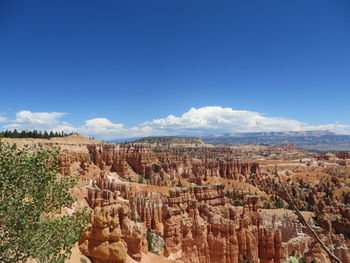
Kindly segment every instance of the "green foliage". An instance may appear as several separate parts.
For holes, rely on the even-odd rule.
[[[71,135],[75,134],[74,133],[70,133],[68,134],[63,132],[63,131],[59,133],[58,131],[54,132],[52,131],[48,132],[45,130],[43,134],[41,131],[39,131],[35,130],[31,131],[26,130],[18,131],[15,129],[13,130],[8,130],[1,132],[0,133],[0,137],[7,138],[35,138],[48,139],[54,137],[63,137]]]
[[[246,255],[243,255],[243,259],[239,262],[242,263],[248,263],[248,260],[246,259]]]
[[[153,250],[152,244],[153,240],[153,236],[152,232],[150,228],[147,229],[146,237],[148,244],[148,251],[152,252]]]
[[[244,202],[244,193],[242,192],[238,192],[238,191],[234,186],[232,192],[227,193],[226,196],[226,197],[230,199],[230,201],[231,205],[236,206],[243,206]]]
[[[265,209],[271,209],[272,208],[270,203],[266,202],[264,202],[263,207]]]
[[[153,152],[157,153],[166,152],[165,150],[158,149],[154,148],[153,150],[152,148]]]
[[[297,257],[292,255],[290,256],[286,259],[284,259],[283,258],[282,263],[305,263],[305,259],[301,257]]]
[[[236,200],[233,202],[233,206],[243,206],[243,201],[239,200]]]
[[[256,176],[256,174],[252,173],[251,175],[250,173],[249,180],[252,185],[253,184],[255,180]]]
[[[310,212],[314,211],[314,203],[310,198],[307,202],[307,205],[306,210],[308,211],[312,211]]]
[[[144,182],[144,180],[142,176],[139,176],[138,184],[139,182],[139,184],[143,184]]]
[[[239,262],[242,263],[254,263],[254,261],[252,260],[248,260],[246,256],[247,255],[243,255],[242,257],[243,259]]]
[[[29,258],[34,258],[39,262],[60,263],[69,257],[71,249],[76,241],[78,241],[90,217],[86,211],[79,211],[70,216],[60,216],[61,208],[71,206],[75,201],[69,190],[76,184],[76,180],[69,177],[57,177],[59,149],[50,149],[39,146],[31,147],[25,147],[21,149],[5,144],[0,139],[0,262],[6,263],[15,262],[24,262]]]
[[[344,235],[344,236],[346,240],[350,240],[350,229],[345,227],[341,227],[343,228],[340,228],[339,233]]]
[[[315,221],[317,221],[322,217],[322,213],[320,211],[316,211],[314,218]]]
[[[277,196],[276,196],[275,200],[274,205],[276,208],[284,208],[284,204],[281,198]]]

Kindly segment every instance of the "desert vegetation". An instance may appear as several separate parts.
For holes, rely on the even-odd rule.
[[[0,138],[34,138],[47,139],[57,137],[64,137],[75,134],[73,133],[69,133],[53,131],[43,131],[43,132],[39,130],[27,130],[17,131],[17,129],[13,129],[15,130],[8,130],[1,132],[0,133]]]
[[[58,176],[58,164],[59,150],[54,148],[45,148],[38,146],[18,148],[14,145],[4,143],[0,141],[0,261],[6,263],[25,262],[29,259],[35,259],[39,262],[63,262],[69,257],[71,248],[79,239],[86,226],[89,214],[86,210],[77,211],[70,215],[63,212],[63,207],[71,207],[75,200],[69,191],[76,185],[77,178]]]

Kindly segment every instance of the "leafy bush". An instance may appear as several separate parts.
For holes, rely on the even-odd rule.
[[[69,207],[74,203],[74,199],[70,194],[70,189],[76,184],[76,180],[69,177],[57,178],[59,149],[49,149],[38,146],[30,148],[26,147],[19,149],[4,143],[0,141],[0,262],[6,263],[15,262],[25,262],[28,258],[33,258],[40,262],[60,263],[69,257],[71,249],[76,241],[78,241],[89,219],[87,211],[79,211],[71,215],[60,216],[62,207]]]

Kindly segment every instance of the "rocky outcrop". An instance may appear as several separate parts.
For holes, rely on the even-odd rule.
[[[245,260],[264,263],[281,263],[283,258],[293,253],[310,258],[318,254],[327,259],[310,235],[295,219],[289,217],[269,219],[259,211],[258,203],[273,202],[279,198],[286,200],[286,193],[280,189],[279,184],[267,169],[262,172],[258,163],[228,159],[194,159],[163,152],[153,152],[142,146],[91,145],[86,147],[86,151],[62,151],[59,162],[62,174],[69,174],[73,171],[77,171],[83,176],[90,174],[86,200],[95,213],[88,232],[84,235],[80,243],[82,251],[94,262],[124,262],[127,255],[138,261],[141,257],[141,251],[147,251],[147,232],[154,238],[150,239],[152,251],[170,258],[178,258],[187,263],[239,263]],[[342,261],[348,263],[349,253],[347,241],[339,234],[349,227],[350,211],[347,204],[350,197],[343,179],[335,174],[314,184],[305,183],[302,178],[296,180],[297,174],[294,170],[287,175],[283,174],[287,189],[299,208],[312,210],[318,215],[314,219],[321,228],[320,235]],[[145,189],[140,183],[174,187],[167,196],[135,189]],[[237,183],[236,193],[225,190],[225,185],[207,185],[218,178],[222,181],[230,180],[231,184]],[[249,184],[254,186],[261,191],[253,190],[256,195],[263,191],[264,200],[260,196],[250,195],[251,191],[243,191],[241,187]],[[320,170],[328,168],[326,163],[324,167],[314,168]],[[140,184],[131,184],[125,181],[137,182]],[[285,208],[288,204],[282,200],[282,204]],[[234,197],[239,196],[239,203]],[[335,189],[343,189],[338,193]]]
[[[160,195],[150,192],[139,192],[129,198],[129,203],[133,220],[144,222],[146,227],[147,228],[155,230],[160,234],[163,234],[162,213],[162,199]]]
[[[260,214],[258,204],[259,196],[244,194],[244,207],[235,207],[230,205],[224,185],[190,187],[190,188],[174,188],[168,197],[149,192],[140,192],[132,193],[128,185],[105,178],[99,178],[88,192],[87,200],[91,208],[95,208],[90,233],[85,235],[81,242],[84,254],[92,258],[95,263],[102,259],[108,262],[118,262],[114,253],[115,240],[106,234],[102,241],[98,232],[108,233],[112,231],[111,226],[108,231],[104,229],[111,225],[122,233],[118,247],[123,251],[124,244],[130,256],[138,260],[141,246],[146,251],[147,242],[145,235],[148,229],[153,231],[153,236],[160,240],[162,245],[157,248],[157,253],[163,253],[164,246],[164,255],[171,258],[181,258],[182,261],[190,263],[208,262],[213,263],[238,263],[245,259],[255,262],[268,263],[280,263],[284,257],[292,254],[301,255],[310,255],[312,239],[295,218],[286,215],[282,218]],[[337,244],[333,249],[346,263],[349,255],[344,239],[340,239],[334,234],[329,244]],[[117,221],[113,221],[115,217],[119,217]],[[87,246],[91,250],[86,250]]]
[[[130,218],[135,221],[145,223],[146,228],[150,228],[159,232],[161,234],[163,230],[162,221],[162,209],[164,196],[151,192],[132,192],[129,185],[122,183],[118,183],[114,180],[111,180],[107,178],[97,178],[92,184],[97,188],[88,188],[88,193],[86,200],[91,208],[108,206],[117,203],[122,200],[128,201],[128,206],[130,209]]]
[[[124,263],[126,259],[127,254],[134,259],[138,261],[141,259],[141,252],[145,247],[145,232],[141,223],[137,223],[129,219],[130,211],[127,204],[119,202],[115,204],[102,207],[98,206],[94,209],[91,223],[87,232],[82,237],[79,243],[79,247],[84,254],[93,260],[94,263]]]
[[[283,256],[282,239],[280,230],[269,229],[261,225],[261,220],[257,208],[257,198],[253,196],[247,196],[243,210],[227,205],[228,201],[224,194],[224,185],[218,185],[211,187],[198,187],[181,190],[176,190],[171,192],[170,196],[164,204],[163,209],[165,252],[165,256],[175,256],[180,250],[182,253],[181,258],[186,262],[197,263],[201,262],[206,263],[237,263],[245,259],[257,262],[259,257],[262,263],[271,262],[272,258],[276,262],[281,262]]]
[[[348,152],[341,152],[337,154],[336,153],[336,157],[340,159],[350,159],[350,153]]]
[[[262,218],[257,205],[260,197],[244,194],[244,204],[243,208],[231,206],[226,196],[230,193],[225,190],[224,185],[206,186],[172,189],[168,197],[149,192],[132,192],[128,184],[118,182],[103,175],[94,182],[93,187],[88,190],[87,201],[92,208],[107,207],[114,206],[124,201],[129,210],[128,215],[129,221],[139,222],[144,234],[149,228],[162,244],[157,250],[158,254],[162,252],[164,246],[164,255],[171,258],[181,258],[185,263],[202,262],[238,263],[245,259],[255,262],[259,259],[261,263],[281,262],[284,257],[293,254],[301,255],[310,258],[315,257],[315,253],[322,253],[321,249],[316,250],[311,244],[313,240],[307,232],[295,219],[290,217],[269,219],[265,216]],[[333,233],[330,240],[325,235],[325,240],[333,250],[343,261],[348,263],[349,252],[345,241]],[[322,188],[331,198],[324,200],[317,200],[317,191],[309,193],[308,198],[324,212],[332,203],[332,193],[320,184],[318,191]],[[273,181],[265,181],[258,178],[257,183],[265,182],[268,192],[280,194]],[[302,204],[296,185],[289,185],[289,191],[295,194],[296,203]],[[342,213],[345,218],[349,215],[348,211],[340,206],[331,208],[333,212]],[[320,225],[327,224],[323,228],[332,233],[334,222],[326,221]],[[134,236],[130,230],[123,240],[127,243],[134,244],[126,236]],[[137,259],[136,252],[129,252]],[[343,198],[347,200],[349,196],[345,194]],[[141,243],[146,244],[145,237]]]
[[[144,181],[151,184],[162,186],[172,186],[179,183],[183,180],[200,185],[208,180],[209,177],[220,177],[228,179],[238,179],[253,174],[260,174],[260,169],[258,163],[231,161],[214,160],[208,161],[207,159],[201,160],[194,160],[186,156],[179,156],[164,152],[158,153],[153,152],[148,148],[139,146],[103,145],[101,146],[91,145],[86,147],[86,151],[82,152],[62,152],[59,163],[61,174],[69,174],[72,164],[76,162],[80,162],[80,172],[82,175],[87,172],[89,165],[93,165],[106,172],[116,172],[121,178],[133,181]]]

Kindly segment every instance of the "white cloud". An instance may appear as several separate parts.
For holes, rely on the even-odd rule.
[[[130,128],[125,128],[123,124],[117,123],[112,123],[109,119],[105,118],[96,118],[94,119],[86,120],[83,126],[79,127],[78,131],[83,134],[92,135],[95,137],[108,140],[109,139],[122,138],[142,136],[149,136],[154,134],[153,128],[146,126],[142,127],[138,126]]]
[[[109,133],[115,133],[122,132],[125,130],[123,126],[123,124],[116,124],[112,123],[109,119],[105,118],[94,118],[96,119],[92,119],[85,121],[85,124],[79,129],[82,131],[89,134]]]
[[[36,129],[39,130],[49,130],[61,124],[59,119],[65,115],[67,114],[65,113],[53,112],[37,112],[35,113],[30,111],[24,110],[16,113],[16,119],[12,121],[10,125],[6,125],[3,127],[7,129],[30,130]]]
[[[7,122],[7,118],[6,117],[0,116],[0,122]]]
[[[120,136],[125,133],[126,129],[123,126],[123,124],[112,123],[109,119],[105,118],[93,118],[95,119],[86,120],[83,126],[82,126],[78,129],[80,133],[90,135],[103,139],[108,139],[115,138],[115,136]]]
[[[218,106],[206,106],[208,107],[197,108],[191,108],[190,110],[179,117],[171,115],[165,118],[149,121],[142,124],[151,127],[155,130],[159,130],[166,131],[171,134],[193,134],[198,135],[207,134],[215,132],[225,132],[229,133],[238,132],[258,132],[281,131],[293,131],[320,130],[329,129],[335,131],[339,131],[348,127],[347,125],[333,124],[314,126],[295,120],[280,118],[263,116],[261,113],[241,110],[235,110],[231,108],[225,108]]]
[[[67,133],[75,132],[79,132],[78,129],[72,126],[68,123],[66,122],[62,122],[61,124],[51,129],[48,130],[52,130],[54,132],[61,132],[63,131]]]
[[[296,120],[273,117],[267,117],[260,113],[256,112],[240,110],[235,110],[231,108],[225,108],[218,106],[209,106],[200,108],[192,108],[180,116],[169,115],[168,117],[148,121],[134,127],[126,128],[122,123],[114,123],[110,120],[106,118],[96,118],[85,121],[83,125],[79,127],[75,127],[66,122],[60,120],[66,113],[48,112],[35,113],[28,111],[21,111],[16,114],[16,118],[11,124],[4,126],[7,129],[34,129],[73,132],[78,132],[85,135],[107,140],[111,139],[144,136],[181,135],[191,135],[198,136],[219,133],[284,131],[326,130],[334,131],[340,133],[349,133],[349,126],[341,124],[311,125]]]

